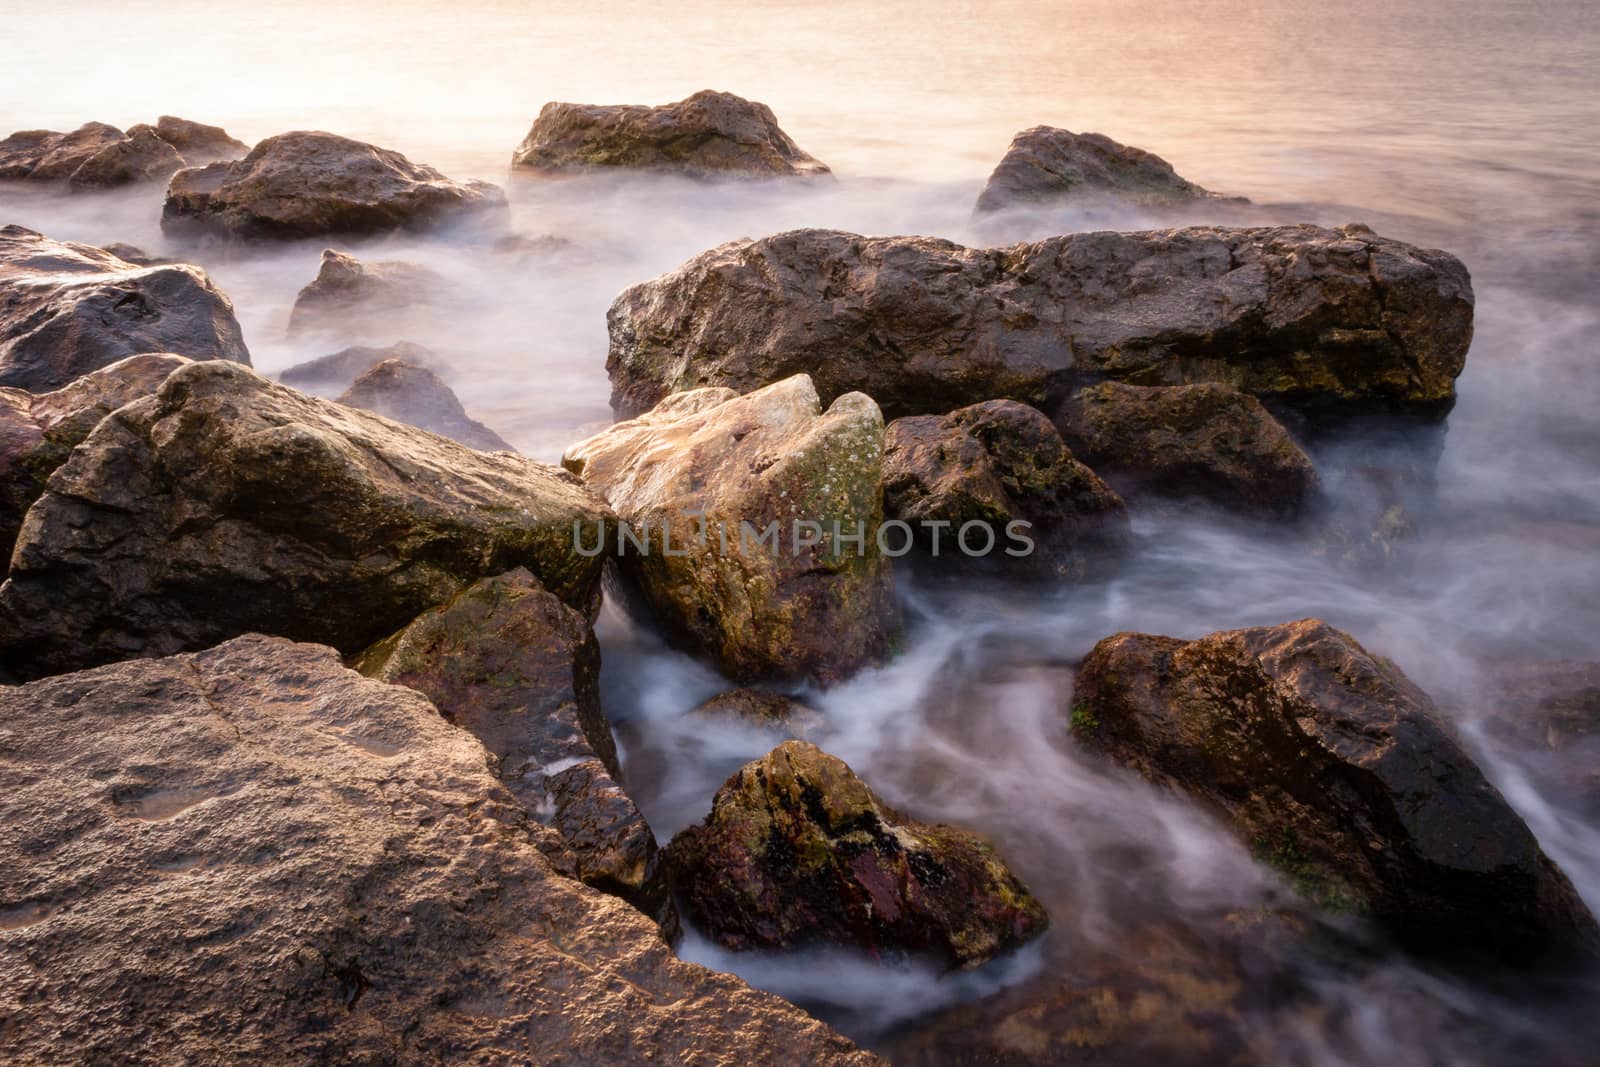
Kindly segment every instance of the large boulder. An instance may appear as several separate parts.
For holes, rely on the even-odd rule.
[[[24,515],[43,492],[49,475],[65,462],[72,449],[84,440],[105,415],[131,401],[154,393],[171,372],[192,361],[170,353],[148,353],[128,358],[77,379],[60,389],[43,395],[0,386],[0,560],[9,560]]]
[[[625,168],[665,170],[700,178],[760,178],[828,175],[829,168],[800,149],[778,125],[770,107],[728,93],[701,91],[682,101],[658,107],[630,105],[605,106],[553,102],[545,105],[512,159],[513,168],[542,173],[580,172],[597,168]]]
[[[290,337],[313,333],[337,333],[356,334],[386,325],[407,309],[436,303],[448,288],[445,279],[428,268],[401,261],[364,262],[347,253],[327,248],[322,254],[317,277],[300,290],[292,309],[288,330]]]
[[[963,408],[944,416],[912,416],[890,422],[885,435],[884,486],[886,515],[910,525],[922,550],[958,570],[985,570],[1012,576],[1078,580],[1110,572],[1125,553],[1132,536],[1124,501],[1069,451],[1047,417],[1032,407],[1009,400],[994,400]]]
[[[659,921],[669,935],[676,930],[676,915],[666,891],[653,832],[621,786],[616,748],[599,696],[600,649],[588,618],[545,590],[526,569],[519,569],[480,581],[365,652],[353,665],[366,676],[420,690],[447,718],[479,739],[493,759],[492,768],[532,818],[559,831],[584,882],[628,899]]]
[[[41,392],[58,389],[80,376],[139,353],[174,352],[196,360],[230,360],[248,364],[249,356],[230,302],[198,267],[183,265],[139,267],[88,245],[57,242],[19,226],[0,227],[0,385]]]
[[[1107,378],[1154,386],[1218,381],[1267,400],[1317,410],[1396,408],[1436,412],[1450,405],[1472,333],[1473,294],[1466,269],[1455,257],[1376,236],[1361,225],[1331,230],[1307,225],[1263,228],[1190,228],[1167,231],[1076,233],[1006,248],[977,250],[925,237],[864,237],[836,231],[802,230],[721,245],[658,278],[623,291],[609,311],[612,406],[623,418],[647,410],[671,392],[714,385],[747,391],[798,373],[810,373],[825,401],[854,389],[870,394],[890,417],[941,412],[1002,396],[1048,407],[1083,385]]]
[[[401,341],[385,347],[353,346],[291,366],[277,375],[280,382],[306,392],[337,394],[349,388],[360,376],[386,360],[399,360],[437,373],[445,370],[445,361],[429,348],[411,342]]]
[[[1198,199],[1217,199],[1216,195],[1179,176],[1169,162],[1147,151],[1119,143],[1100,133],[1077,134],[1060,128],[1037,126],[1018,133],[984,186],[976,205],[980,213],[1015,207],[1066,201],[1121,201],[1143,206],[1163,206]]]
[[[806,678],[830,682],[888,653],[899,624],[889,562],[876,540],[882,516],[883,417],[871,399],[858,393],[840,397],[824,412],[810,379],[801,375],[740,397],[727,389],[698,390],[673,396],[641,418],[620,423],[568,449],[563,463],[609,500],[641,548],[622,543],[619,562],[671,639],[714,660],[729,676],[741,682]]]
[[[338,399],[340,403],[359,408],[441,435],[479,451],[516,451],[507,442],[487,426],[470,418],[451,389],[433,371],[396,359],[387,359],[378,363],[359,376]]]
[[[0,180],[23,180],[53,182],[66,182],[84,164],[103,150],[126,139],[126,135],[118,128],[100,122],[90,122],[68,133],[44,130],[18,131],[0,142]]]
[[[533,1062],[746,1064],[779,1058],[830,1065],[878,1063],[792,1005],[727,976],[679,961],[644,915],[570,877],[557,834],[533,822],[488,769],[482,745],[442,719],[422,695],[344,670],[332,649],[249,635],[197,654],[122,663],[0,691],[0,931],[0,1060],[21,1067],[71,1062],[428,1064]]]
[[[334,645],[356,654],[482,577],[524,565],[565,602],[586,610],[596,605],[601,561],[574,551],[576,528],[610,527],[610,510],[568,473],[506,453],[483,453],[344,405],[308,397],[259,377],[239,364],[216,361],[186,365],[168,376],[157,395],[127,405],[103,420],[52,476],[46,492],[27,514],[0,598],[0,669],[30,678],[133,656],[162,655],[201,648],[244,632],[259,631]]]
[[[972,967],[1015,948],[1043,932],[1048,922],[1043,908],[982,839],[961,828],[917,822],[888,807],[844,763],[804,741],[788,741],[736,772],[718,791],[706,820],[675,835],[667,850],[670,877],[689,918],[717,943],[734,951],[842,944],[887,954],[929,957],[950,968]]]
[[[399,153],[328,133],[296,131],[261,140],[243,159],[178,172],[169,186],[162,219],[163,230],[180,234],[211,233],[241,239],[297,239],[336,235],[373,235],[430,229],[466,222],[502,222],[508,207],[500,188],[477,180],[457,184],[433,168],[412,162]]]
[[[1201,499],[1230,510],[1261,517],[1291,517],[1301,512],[1318,492],[1319,479],[1312,462],[1281,423],[1256,398],[1220,384],[1149,387],[1107,382],[1074,392],[1056,411],[1056,425],[1074,453],[1130,499],[1142,496]]]
[[[1600,939],[1594,918],[1525,825],[1447,729],[1429,699],[1392,664],[1365,651],[1354,639],[1317,619],[1215,634],[1194,641],[1127,633],[1104,639],[1087,657],[1078,676],[1071,723],[1078,740],[1158,783],[1181,788],[1221,815],[1298,890],[1325,906],[1371,914],[1412,947],[1451,956],[1481,954],[1528,961],[1566,953],[1593,956]]]
[[[132,184],[164,181],[184,166],[185,161],[178,151],[148,128],[135,128],[126,138],[106,145],[76,168],[68,179],[68,187],[75,191],[94,191]]]

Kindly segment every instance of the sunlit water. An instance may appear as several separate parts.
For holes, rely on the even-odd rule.
[[[547,460],[609,418],[604,311],[617,292],[723,240],[808,225],[996,243],[1079,229],[1198,222],[1366,221],[1387,235],[1452,249],[1470,265],[1478,296],[1477,333],[1440,461],[1438,497],[1400,557],[1382,570],[1357,569],[1315,551],[1319,530],[1271,531],[1192,513],[1140,515],[1136,562],[1111,582],[1021,596],[901,582],[913,626],[898,660],[809,700],[827,715],[821,741],[896,805],[987,832],[1050,909],[1055,923],[1042,945],[957,982],[833,953],[786,959],[726,957],[692,934],[683,953],[794,997],[858,1037],[881,1044],[940,1008],[1090,960],[1149,923],[1206,924],[1230,910],[1289,902],[1271,875],[1191,805],[1085,760],[1066,733],[1074,665],[1101,636],[1127,629],[1185,635],[1319,614],[1397,661],[1449,709],[1471,708],[1491,659],[1600,657],[1600,342],[1600,93],[1600,15],[1589,1],[1545,2],[1172,3],[1141,0],[781,4],[240,4],[139,2],[6,6],[7,63],[0,71],[0,130],[148,121],[165,112],[223,124],[247,141],[293,128],[321,128],[379,142],[457,175],[506,182],[509,154],[544,101],[662,102],[711,86],[767,101],[800,144],[836,169],[836,184],[712,188],[681,181],[509,182],[515,230],[571,243],[520,258],[449,238],[363,244],[359,255],[424,262],[456,283],[450,302],[362,336],[293,343],[283,336],[294,293],[314,275],[321,243],[235,254],[170,246],[160,235],[158,190],[69,198],[0,188],[0,217],[64,239],[130,243],[200,261],[234,300],[257,366],[270,373],[349,343],[415,340],[438,350],[466,407],[528,453]],[[1247,1019],[1251,1039],[1289,1063],[1582,1062],[1598,1036],[1582,1010],[1540,1008],[1383,955],[1354,973],[1302,975],[1326,1010]],[[606,699],[638,798],[662,839],[704,815],[722,778],[774,742],[766,734],[685,724],[682,713],[727,684],[609,608],[602,621]],[[1038,215],[981,230],[970,217],[976,191],[1015,130],[1041,123],[1101,131],[1166,155],[1187,178],[1256,201],[1251,209],[1200,208],[1183,217]],[[1475,752],[1593,906],[1600,907],[1600,832],[1511,752],[1484,741],[1472,714],[1453,710]],[[1318,456],[1343,507],[1363,505],[1348,450]]]

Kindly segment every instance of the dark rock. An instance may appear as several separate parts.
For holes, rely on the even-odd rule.
[[[671,171],[699,178],[760,178],[828,175],[830,169],[803,151],[782,131],[769,107],[726,93],[702,91],[684,100],[666,106],[546,104],[513,157],[513,168],[548,173],[620,167]]]
[[[189,166],[197,166],[219,161],[229,161],[241,158],[249,153],[250,146],[232,137],[222,128],[171,116],[161,116],[153,128],[154,134],[178,151]]]
[[[0,180],[24,180],[58,182],[67,182],[78,169],[101,151],[126,139],[122,131],[104,123],[90,122],[69,133],[42,130],[20,131],[0,142]]]
[[[788,948],[818,943],[853,945],[878,953],[929,956],[952,968],[976,966],[1041,934],[1048,923],[1044,910],[981,838],[960,828],[914,822],[885,805],[843,762],[802,741],[788,741],[736,772],[718,791],[705,823],[681,831],[667,848],[669,874],[689,918],[716,942],[731,950]]]
[[[598,685],[600,650],[588,618],[545,590],[529,572],[521,568],[477,583],[367,651],[354,664],[364,675],[422,691],[445,717],[478,738],[493,758],[493,768],[531,817],[561,833],[584,882],[628,899],[659,921],[670,937],[676,930],[676,914],[667,893],[652,830],[618,783],[621,775],[610,727],[601,709]]]
[[[172,264],[181,261],[165,257],[154,255],[137,246],[125,243],[113,242],[103,246],[102,250],[123,261],[138,266],[152,266]]]
[[[1078,134],[1059,128],[1036,126],[1017,134],[977,200],[978,212],[1071,199],[1118,200],[1145,206],[1157,206],[1199,199],[1222,199],[1178,175],[1169,162],[1145,150],[1121,144],[1099,133]]]
[[[29,510],[0,599],[0,668],[20,677],[35,677],[117,659],[192,650],[253,630],[330,644],[357,653],[482,577],[526,565],[555,595],[583,610],[596,605],[601,559],[580,557],[574,549],[575,526],[611,525],[610,510],[569,474],[507,453],[479,453],[439,437],[268,382],[238,364],[214,361],[182,367],[167,378],[158,394],[123,407],[102,421],[50,480],[46,494]]]
[[[230,303],[199,268],[182,264],[140,268],[92,246],[58,242],[18,226],[0,227],[0,385],[42,392],[58,389],[79,376],[143,352],[174,352],[196,360],[231,360],[247,364],[250,359]]]
[[[68,187],[75,191],[95,191],[132,184],[165,181],[184,165],[184,160],[174,148],[147,128],[136,128],[126,138],[106,145],[76,168],[68,179]]]
[[[0,1059],[9,1064],[208,1063],[430,1064],[546,1061],[554,1053],[576,1062],[746,1064],[791,1057],[796,1063],[863,1066],[877,1061],[795,1007],[734,978],[677,960],[652,923],[631,907],[566,875],[559,835],[531,821],[487,767],[483,746],[443,720],[421,694],[345,671],[332,649],[249,635],[195,655],[127,662],[0,691],[0,921],[6,950],[0,954]]]
[[[1437,413],[1450,405],[1472,333],[1473,296],[1467,271],[1454,256],[1377,237],[1363,226],[1234,229],[1205,227],[1133,233],[1079,233],[1001,249],[975,250],[928,237],[867,238],[835,231],[803,230],[725,244],[618,296],[609,312],[612,407],[624,418],[647,410],[671,392],[713,385],[747,391],[798,373],[811,373],[824,401],[856,389],[873,397],[890,417],[948,411],[977,401],[1005,397],[1049,408],[1077,388],[1107,377],[1145,386],[1219,382],[1274,402],[1317,411],[1403,408]]]
[[[402,341],[383,348],[355,346],[290,367],[281,373],[278,380],[282,383],[304,391],[338,393],[347,389],[364,373],[386,360],[399,360],[437,373],[444,369],[444,361],[429,348],[409,342]]]
[[[689,711],[687,715],[710,723],[733,724],[778,732],[792,738],[805,738],[820,731],[826,721],[820,712],[791,697],[766,690],[746,687],[727,691],[710,698]]]
[[[331,249],[323,250],[317,277],[300,290],[292,310],[288,331],[291,337],[314,333],[358,333],[385,322],[406,309],[439,301],[448,284],[435,272],[419,265],[397,261],[363,262],[354,256]]]
[[[388,359],[377,364],[364,373],[338,398],[339,402],[439,434],[479,451],[515,451],[513,447],[486,426],[470,418],[455,395],[443,381],[431,371],[396,359]]]
[[[256,145],[243,159],[179,172],[169,186],[161,225],[174,233],[213,233],[240,239],[297,239],[336,235],[373,235],[431,229],[464,222],[503,223],[507,209],[503,192],[491,184],[475,181],[456,183],[431,167],[413,163],[399,153],[323,132],[292,132],[270,137]]]
[[[1281,423],[1257,399],[1226,386],[1214,384],[1150,387],[1105,382],[1076,392],[1057,409],[1056,425],[1073,452],[1127,497],[1201,498],[1229,510],[1262,517],[1293,517],[1317,495],[1319,480],[1312,462]]]
[[[1227,819],[1296,889],[1324,906],[1373,914],[1411,947],[1449,957],[1482,955],[1529,962],[1565,954],[1593,956],[1600,939],[1594,919],[1563,874],[1443,724],[1430,700],[1393,665],[1364,651],[1352,638],[1316,619],[1277,626],[1216,633],[1195,641],[1123,633],[1100,641],[1081,667],[1072,717],[1074,734],[1084,743],[1158,783],[1182,788]]]
[[[1047,417],[1032,407],[1009,400],[993,400],[963,408],[944,416],[914,416],[895,420],[886,428],[884,470],[885,514],[911,524],[923,549],[959,570],[984,569],[1003,574],[1078,580],[1110,571],[1125,553],[1131,538],[1127,509],[1119,496],[1069,451]],[[978,523],[992,534],[993,550],[978,559],[961,551],[961,532],[966,523]],[[988,542],[980,528],[967,541],[974,552]],[[922,524],[945,522],[942,528]],[[1012,557],[1007,550],[1028,554]]]

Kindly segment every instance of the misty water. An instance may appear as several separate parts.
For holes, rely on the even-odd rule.
[[[289,341],[284,332],[296,291],[314,276],[322,242],[240,251],[169,244],[159,232],[159,189],[74,197],[0,187],[0,218],[67,240],[128,243],[202,264],[234,302],[257,367],[268,374],[352,343],[421,342],[445,356],[448,380],[471,413],[541,460],[609,422],[605,311],[617,293],[721,242],[805,225],[996,244],[1079,230],[1204,223],[1365,222],[1386,236],[1450,250],[1469,265],[1477,295],[1476,335],[1438,460],[1436,493],[1413,506],[1413,534],[1384,565],[1353,563],[1327,548],[1327,520],[1289,529],[1246,524],[1191,509],[1137,512],[1131,564],[1105,583],[1019,593],[899,576],[911,629],[895,661],[805,700],[826,716],[817,739],[897,807],[986,833],[1052,913],[1052,930],[1025,953],[955,979],[842,954],[728,957],[691,933],[681,953],[791,997],[859,1039],[887,1050],[945,1008],[1115,956],[1152,927],[1212,931],[1230,913],[1299,904],[1238,842],[1193,805],[1086,759],[1067,734],[1073,667],[1099,638],[1127,629],[1180,636],[1319,615],[1395,661],[1456,719],[1470,748],[1593,907],[1600,910],[1600,830],[1522,753],[1480,730],[1481,695],[1496,664],[1527,659],[1600,659],[1600,181],[1600,15],[1590,1],[1536,2],[1174,3],[1137,0],[783,4],[477,4],[265,5],[169,0],[6,11],[13,51],[0,75],[0,130],[148,121],[165,112],[223,125],[247,142],[287,129],[324,129],[380,143],[447,172],[506,184],[517,234],[556,237],[514,253],[451,235],[341,245],[364,257],[421,262],[451,279],[451,297],[355,335]],[[1592,1063],[1600,993],[1578,981],[1539,994],[1432,971],[1346,920],[1359,963],[1289,965],[1312,1000],[1279,1008],[1270,995],[1240,1023],[1252,1044],[1283,1063]],[[836,183],[714,186],[670,179],[510,180],[509,154],[545,100],[664,103],[707,87],[767,101],[798,144],[835,168]],[[704,815],[726,775],[773,745],[772,736],[685,720],[682,713],[729,684],[608,605],[602,620],[605,709],[618,733],[630,786],[661,841]],[[1054,210],[978,225],[971,203],[1013,132],[1038,123],[1099,131],[1159,153],[1204,187],[1252,198],[1251,207],[1200,205],[1176,216]],[[1359,437],[1320,444],[1316,455],[1338,515],[1366,515],[1374,506],[1360,470],[1379,446]]]

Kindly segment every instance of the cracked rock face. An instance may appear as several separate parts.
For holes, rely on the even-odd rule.
[[[132,1049],[152,1064],[221,1062],[413,1064],[545,1062],[559,1049],[573,1062],[746,1064],[767,1061],[776,1049],[804,1063],[864,1065],[878,1061],[786,1002],[675,958],[650,921],[632,908],[561,873],[558,835],[532,822],[487,767],[482,745],[440,716],[421,694],[346,671],[333,650],[252,634],[196,654],[121,663],[0,691],[0,961],[0,1060],[18,1067],[125,1061]]]
[[[1079,199],[1118,200],[1140,205],[1164,205],[1198,199],[1222,199],[1178,175],[1170,163],[1150,152],[1120,143],[1100,133],[1078,133],[1041,125],[1018,133],[979,196],[976,209],[981,213],[1028,205]]]
[[[713,385],[747,391],[803,372],[811,375],[824,402],[852,390],[872,396],[890,417],[941,412],[999,397],[1050,408],[1074,389],[1107,378],[1146,386],[1217,382],[1269,401],[1319,413],[1391,408],[1432,413],[1449,408],[1472,335],[1473,294],[1466,269],[1454,256],[1378,237],[1362,225],[1330,229],[1304,225],[1255,228],[1194,227],[1167,231],[1078,233],[1005,248],[973,249],[926,237],[865,237],[829,230],[800,230],[722,245],[619,295],[609,312],[612,407],[623,418],[646,411],[670,393]]]

